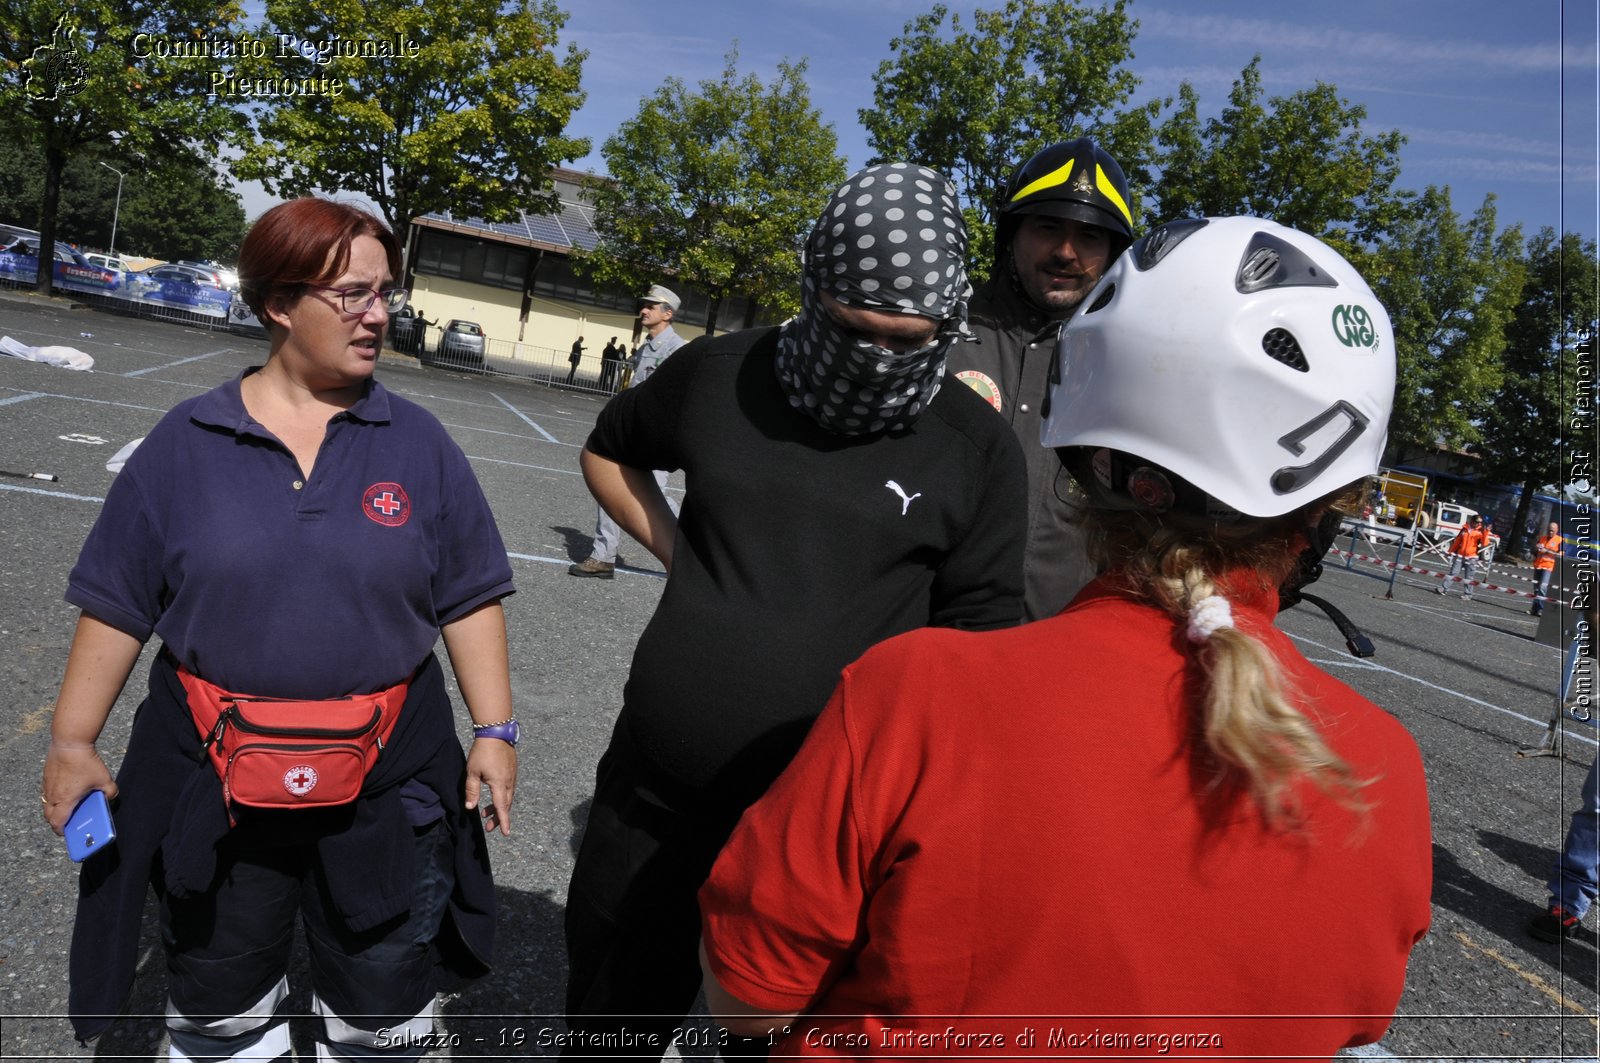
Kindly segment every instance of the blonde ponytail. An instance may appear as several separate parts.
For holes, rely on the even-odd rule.
[[[1232,625],[1231,610],[1214,582],[1214,573],[1254,570],[1261,583],[1251,591],[1275,591],[1292,568],[1303,543],[1298,532],[1309,519],[1301,512],[1276,521],[1250,521],[1242,528],[1166,515],[1090,508],[1083,519],[1098,561],[1120,569],[1128,590],[1169,613],[1186,630],[1194,659],[1205,679],[1196,707],[1195,731],[1212,776],[1212,792],[1225,796],[1240,791],[1248,793],[1270,825],[1291,829],[1301,821],[1295,797],[1296,783],[1308,780],[1350,808],[1362,809],[1358,792],[1367,784],[1326,744],[1314,723],[1297,707],[1305,701],[1270,650],[1259,639]]]

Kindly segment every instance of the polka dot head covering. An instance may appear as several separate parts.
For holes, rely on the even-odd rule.
[[[943,175],[922,166],[891,162],[862,169],[832,196],[806,243],[800,314],[782,327],[776,365],[779,382],[792,404],[830,430],[851,435],[906,428],[937,393],[950,344],[967,335],[966,304],[970,289],[965,268],[967,234],[953,185]],[[919,315],[942,323],[932,343],[915,351],[897,352],[868,343],[837,324],[820,303],[824,292],[848,306],[873,311]]]

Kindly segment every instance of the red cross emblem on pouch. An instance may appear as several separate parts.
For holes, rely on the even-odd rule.
[[[363,494],[362,509],[366,516],[380,525],[396,527],[406,524],[411,512],[411,502],[404,488],[397,483],[383,482],[368,487]]]
[[[283,784],[286,791],[293,796],[303,797],[309,794],[317,784],[318,775],[314,768],[308,765],[299,765],[288,770],[284,775]]]

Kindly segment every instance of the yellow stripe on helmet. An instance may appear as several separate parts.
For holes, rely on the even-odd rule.
[[[1132,221],[1130,209],[1106,174],[1103,168],[1096,165],[1096,185],[1100,192],[1115,205],[1127,223],[1130,230],[1132,229]]]
[[[1077,161],[1074,157],[1058,168],[1026,185],[1010,198],[1010,203],[1014,204],[1034,194],[1063,184],[1070,178]],[[1096,163],[1095,170],[1095,184],[1100,193],[1117,209],[1131,230],[1133,226],[1130,208],[1103,168]]]
[[[1064,165],[1030,183],[1013,195],[1010,202],[1014,203],[1042,190],[1060,185],[1067,181],[1075,164],[1076,159],[1069,159]]]

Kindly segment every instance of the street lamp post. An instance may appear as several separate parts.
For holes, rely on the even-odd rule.
[[[117,226],[120,212],[120,201],[124,172],[102,161],[98,164],[118,174],[119,180],[114,210],[113,226],[111,236],[109,252],[109,257],[115,258],[115,242]]]

